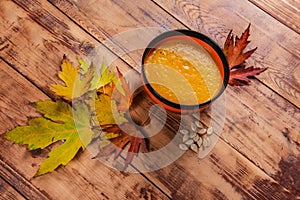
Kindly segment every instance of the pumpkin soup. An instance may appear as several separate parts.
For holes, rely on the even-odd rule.
[[[204,103],[217,95],[222,85],[222,77],[219,68],[208,51],[199,44],[193,40],[186,40],[174,39],[172,40],[166,41],[155,47],[155,48],[147,57],[145,61],[145,74],[148,81],[156,92],[163,97],[174,103],[189,105]]]

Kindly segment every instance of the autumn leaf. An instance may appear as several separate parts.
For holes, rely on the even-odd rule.
[[[80,64],[80,71],[78,71],[82,74],[86,74],[90,66],[90,65],[86,60],[78,59],[78,63]]]
[[[114,73],[113,71],[109,71],[109,67],[104,63],[106,62],[103,62],[101,68],[101,78],[100,78],[98,83],[97,88],[104,87],[104,86],[109,84],[116,83],[118,79]]]
[[[116,102],[113,100],[108,96],[104,94],[100,94],[95,100],[95,110],[98,121],[100,125],[115,124],[121,124],[125,122],[127,122],[127,120],[124,115],[125,115],[125,113],[121,111],[120,112],[117,108]]]
[[[52,102],[54,101],[45,101],[43,102],[38,102],[35,106],[37,110],[43,114],[43,117],[31,119],[28,126],[20,126],[6,133],[5,138],[19,144],[27,144],[29,150],[42,149],[50,145],[59,141],[63,141],[63,143],[50,151],[47,158],[41,164],[36,176],[51,172],[61,165],[65,165],[72,160],[79,150],[80,149],[85,149],[85,146],[90,143],[93,134],[94,134],[90,127],[90,123],[89,118],[81,117],[77,118],[75,125],[73,117],[73,110],[70,105],[62,101]],[[81,114],[78,116],[87,116],[90,114],[87,106],[83,104],[76,106],[77,112]]]
[[[100,124],[101,129],[106,135],[99,141],[101,149],[100,150],[96,157],[107,156],[115,152],[114,160],[117,159],[124,148],[129,145],[129,148],[127,153],[125,162],[124,169],[126,169],[133,159],[138,153],[141,146],[144,151],[148,150],[146,148],[145,140],[140,133],[136,130],[134,126],[130,125],[125,117],[125,112],[127,112],[131,103],[131,97],[129,83],[127,82],[118,68],[116,68],[118,76],[117,82],[112,82],[111,84],[107,84],[99,88],[98,91],[99,93],[98,98],[95,102],[95,109],[98,120]],[[117,115],[113,114],[113,116],[107,113],[115,111],[113,110],[118,110]],[[124,127],[127,131],[128,129],[128,133],[124,132]],[[135,137],[131,135],[137,135]],[[117,88],[117,90],[113,89]],[[123,127],[122,129],[119,127]]]
[[[56,84],[55,84],[51,86],[51,90],[57,94],[59,96],[63,96],[66,100],[70,100],[81,96],[91,89],[91,83],[94,74],[92,70],[89,70],[88,73],[83,76],[80,76],[79,69],[80,71],[80,67],[74,67],[73,65],[65,55],[64,55],[61,66],[61,71],[58,76],[65,84],[66,85]]]
[[[245,68],[246,67],[241,67],[235,70],[232,70],[230,73],[231,79],[230,77],[229,84],[232,85],[236,85],[234,86],[242,85],[241,81],[243,81],[245,83],[249,83],[250,81],[251,80],[247,77],[252,77],[259,74],[267,69],[265,68],[254,68],[252,65],[251,67]]]
[[[127,145],[129,145],[129,147],[126,156],[124,167],[123,169],[126,169],[133,159],[138,153],[140,149],[140,147],[143,151],[147,151],[146,143],[142,135],[134,126],[129,124],[130,123],[126,123],[122,125],[122,129],[118,126],[114,125],[103,129],[103,131],[111,133],[119,134],[120,136],[116,138],[114,138],[110,140],[110,144],[102,148],[102,150],[96,155],[96,159],[98,157],[108,156],[113,153],[114,153],[114,160],[116,160]],[[126,130],[126,132],[124,131],[122,130]]]
[[[117,67],[117,71],[119,79],[120,80],[116,83],[116,87],[118,87],[118,86],[123,89],[121,90],[119,89],[113,96],[114,100],[116,100],[117,104],[117,106],[118,110],[123,111],[128,111],[130,106],[132,102],[132,101],[129,84],[123,76],[123,75],[119,70]]]
[[[247,46],[250,42],[248,39],[250,35],[249,33],[250,31],[250,24],[249,24],[245,31],[242,33],[241,37],[236,36],[234,37],[231,30],[229,33],[226,39],[224,46],[224,52],[227,58],[230,70],[229,84],[232,85],[241,85],[249,83],[250,81],[249,77],[253,77],[253,76],[257,75],[266,70],[266,68],[255,68],[253,67],[245,68],[245,63],[246,59],[250,57],[256,50],[257,48],[252,49],[244,53],[244,51]]]
[[[90,91],[95,90],[116,84],[120,80],[113,71],[110,71],[108,66],[103,62],[102,64],[100,74],[97,70],[93,63],[89,64],[84,60],[78,59],[79,66],[75,67],[73,65],[68,58],[64,55],[61,66],[61,71],[58,76],[64,83],[64,85],[59,84],[55,84],[51,86],[51,90],[57,94],[57,95],[62,97],[69,101],[73,99],[78,98],[82,96],[86,93]],[[119,87],[117,89],[123,94],[123,89]]]
[[[145,142],[142,138],[136,138],[128,135],[120,129],[118,125],[123,125],[128,123],[125,114],[129,108],[129,104],[125,99],[129,97],[129,85],[125,80],[121,80],[122,75],[116,67],[116,72],[108,70],[110,69],[102,62],[101,71],[99,74],[93,63],[89,64],[85,60],[78,59],[79,66],[75,67],[73,65],[65,55],[62,61],[59,77],[64,83],[63,85],[59,84],[52,85],[51,88],[57,95],[63,97],[67,102],[60,100],[56,102],[51,101],[37,102],[35,105],[36,110],[42,113],[44,117],[35,118],[30,120],[28,125],[18,127],[6,133],[5,137],[15,143],[28,145],[28,150],[43,149],[54,143],[59,142],[56,147],[52,149],[45,160],[41,164],[36,176],[51,172],[61,165],[65,165],[72,160],[80,149],[84,149],[94,138],[101,137],[102,144],[110,145],[112,140],[118,147],[122,148],[130,144],[129,152],[134,153],[128,155],[126,161],[126,167],[132,160],[135,154],[139,149],[138,147]],[[120,106],[126,103],[127,107],[120,110]],[[112,131],[110,127],[117,127],[116,131]],[[116,93],[116,98],[112,98],[114,90]],[[113,150],[119,151],[114,146]],[[117,155],[121,154],[117,151]]]

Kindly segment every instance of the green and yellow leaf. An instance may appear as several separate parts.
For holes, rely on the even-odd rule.
[[[97,99],[96,97],[95,104],[95,110],[98,121],[100,125],[115,124],[121,124],[125,122],[127,122],[127,120],[124,115],[125,115],[125,113],[121,111],[118,111],[117,108],[116,102],[113,100],[108,96],[104,94],[100,94]]]
[[[64,56],[62,62],[61,67],[61,71],[58,76],[64,83],[64,85],[59,84],[55,84],[51,86],[51,90],[57,94],[57,95],[62,97],[66,99],[67,100],[73,100],[71,99],[76,98],[80,97],[87,92],[91,90],[91,83],[95,73],[93,72],[96,71],[92,69],[88,70],[83,76],[80,72],[79,74],[80,67],[74,67],[73,65],[66,56]]]
[[[53,102],[53,101],[37,102],[35,108],[45,116],[43,117],[31,119],[28,126],[20,126],[6,133],[5,138],[19,144],[27,144],[29,149],[29,150],[42,149],[58,141],[64,141],[61,145],[55,148],[48,154],[48,158],[43,161],[36,175],[40,175],[51,172],[61,165],[65,165],[72,160],[79,150],[84,148],[90,141],[94,132],[90,128],[90,124],[89,119],[78,118],[74,122],[72,106],[62,101]],[[81,116],[89,116],[89,111],[88,107],[82,104],[77,107],[77,112]]]
[[[68,102],[72,101],[72,106],[64,101],[60,100],[56,102],[51,101],[37,102],[35,105],[36,110],[43,114],[43,117],[35,118],[30,120],[28,126],[21,126],[9,131],[5,134],[5,138],[19,144],[28,145],[28,150],[43,149],[54,143],[61,141],[56,147],[52,148],[48,156],[41,164],[36,176],[51,172],[61,165],[65,165],[72,160],[80,149],[84,149],[90,143],[93,138],[100,137],[102,144],[110,144],[109,140],[114,140],[114,142],[123,141],[125,137],[120,135],[120,130],[114,131],[108,127],[117,127],[127,121],[124,113],[128,111],[130,102],[126,102],[129,97],[129,86],[121,74],[118,70],[116,72],[110,71],[104,62],[101,67],[101,73],[98,73],[96,68],[93,64],[89,64],[83,60],[78,60],[79,66],[75,67],[65,55],[61,65],[61,71],[58,76],[65,83],[52,85],[51,90]],[[116,89],[115,98],[112,97],[114,89]],[[130,163],[133,157],[129,157],[127,165]],[[130,151],[137,152],[136,148]]]

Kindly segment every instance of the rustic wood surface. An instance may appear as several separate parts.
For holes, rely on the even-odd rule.
[[[0,0],[0,134],[0,199],[300,199],[300,69],[299,2],[291,0],[286,1],[254,0],[163,0],[121,1],[109,0],[42,0]],[[40,151],[29,152],[24,146],[14,144],[2,137],[6,131],[27,123],[29,118],[40,116],[30,105],[31,102],[57,98],[50,89],[52,83],[61,83],[57,75],[62,57],[65,53],[74,63],[78,57],[86,57],[96,46],[105,49],[105,57],[121,56],[114,64],[119,66],[124,73],[134,67],[139,73],[142,50],[123,55],[127,48],[126,41],[114,41],[110,39],[117,34],[137,28],[150,27],[158,27],[162,30],[185,28],[195,30],[206,34],[222,46],[229,31],[240,34],[251,22],[250,46],[259,48],[246,63],[259,67],[269,67],[266,71],[253,80],[249,86],[239,87],[228,87],[224,96],[226,103],[226,111],[224,127],[221,119],[213,118],[209,109],[201,114],[201,120],[208,125],[212,119],[223,129],[220,138],[211,153],[203,159],[199,159],[191,150],[187,152],[172,164],[156,171],[144,173],[138,173],[142,168],[140,163],[133,161],[130,170],[137,173],[118,172],[91,158],[89,151],[81,152],[68,165],[48,174],[33,178],[40,164],[46,157],[51,147]],[[150,150],[157,150],[170,141],[174,136],[180,122],[180,115],[167,113],[167,124],[158,134],[150,138]],[[131,115],[141,124],[146,124],[149,110],[153,103],[145,93],[141,92],[135,100]],[[159,122],[162,111],[158,109],[153,115]]]
[[[0,181],[0,188],[1,196],[3,199],[12,200],[21,200],[26,199],[20,195],[17,191],[1,178]]]
[[[276,3],[270,0],[251,0],[249,1],[256,5],[260,8],[279,21],[284,24],[298,33],[300,33],[300,17],[299,4],[300,3],[295,0],[282,0],[276,1]]]

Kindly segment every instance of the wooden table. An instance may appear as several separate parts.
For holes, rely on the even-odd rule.
[[[40,115],[29,104],[37,101],[57,98],[50,89],[52,83],[61,83],[57,75],[62,57],[65,53],[74,63],[78,57],[83,58],[96,46],[119,33],[137,28],[150,27],[160,27],[165,30],[176,29],[192,29],[206,34],[222,46],[229,31],[233,29],[235,34],[240,34],[251,23],[250,47],[259,48],[247,62],[249,66],[268,67],[266,71],[253,80],[249,86],[237,87],[227,87],[226,92],[226,111],[225,122],[220,139],[210,154],[203,159],[198,159],[195,153],[188,151],[172,164],[156,171],[143,173],[127,173],[112,169],[93,159],[87,151],[82,152],[65,167],[61,167],[56,171],[39,177],[33,178],[38,166],[47,155],[49,148],[40,152],[30,152],[23,146],[15,144],[0,137],[0,199],[300,199],[300,68],[300,5],[298,0],[171,0],[118,0],[47,0],[0,0],[0,75],[1,79],[0,90],[0,135],[19,125],[26,125],[29,119]],[[133,56],[124,55],[117,63],[125,71],[137,66],[142,52],[135,52]],[[170,120],[168,125],[161,131],[166,135],[172,135],[176,120]],[[118,44],[112,43],[106,47],[117,54]],[[152,149],[158,148],[159,141],[153,137],[151,144]],[[133,164],[132,168],[138,172],[139,168]],[[204,112],[204,117],[210,115]]]

